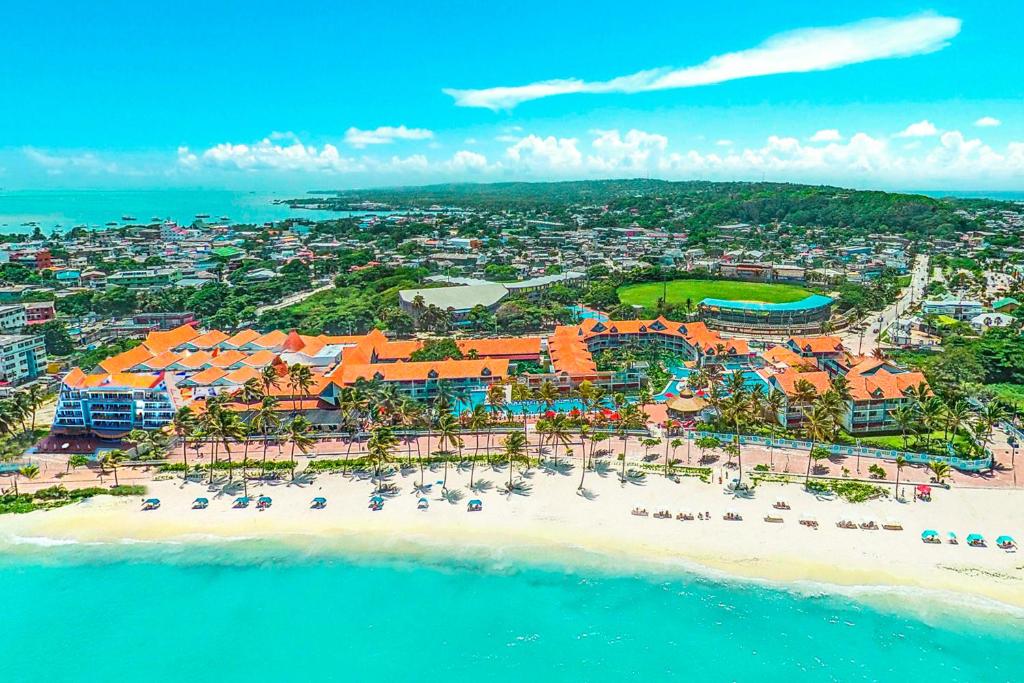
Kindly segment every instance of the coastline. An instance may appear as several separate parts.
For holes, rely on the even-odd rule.
[[[643,486],[621,486],[612,476],[587,481],[593,500],[576,495],[576,477],[534,471],[530,496],[507,498],[493,491],[470,494],[466,488],[468,473],[451,470],[449,488],[462,487],[463,499],[454,505],[431,494],[429,511],[418,511],[412,489],[418,473],[396,479],[401,491],[379,513],[366,509],[371,482],[323,475],[311,483],[250,486],[250,495],[272,495],[274,505],[265,512],[231,509],[233,495],[208,494],[206,485],[175,480],[151,481],[148,494],[162,499],[160,510],[141,512],[138,500],[101,497],[56,510],[0,517],[0,541],[11,556],[58,556],[57,547],[77,548],[86,560],[90,549],[122,548],[126,559],[149,558],[152,553],[129,551],[127,547],[152,546],[183,560],[217,559],[217,549],[227,544],[283,561],[338,556],[359,560],[455,561],[480,564],[498,572],[519,563],[616,574],[689,575],[717,581],[751,581],[804,594],[830,593],[904,609],[932,610],[928,603],[1024,619],[1024,558],[994,547],[994,536],[1004,533],[1020,537],[1024,491],[939,490],[931,503],[897,503],[889,499],[861,504],[818,500],[793,485],[761,485],[752,501],[725,496],[720,487],[684,479],[679,485],[652,475]],[[938,529],[943,536],[950,526],[963,538],[970,532],[982,532],[991,544],[986,548],[921,543],[921,529]],[[682,521],[630,515],[633,506],[712,512],[712,521]],[[899,519],[903,531],[843,529],[834,526],[839,518]],[[793,505],[782,524],[765,523],[762,518],[778,497]],[[326,510],[309,510],[309,500],[318,494],[329,498]],[[208,510],[191,511],[191,501],[200,495],[211,498]],[[820,525],[816,531],[797,524],[804,513],[815,517]],[[484,511],[466,513],[466,499],[482,498]],[[476,477],[501,482],[502,476],[483,467]],[[745,517],[739,523],[721,519],[728,508]]]

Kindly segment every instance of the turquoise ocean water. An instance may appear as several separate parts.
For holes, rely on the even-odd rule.
[[[931,609],[925,599],[891,595],[878,605],[822,592],[797,592],[682,574],[625,573],[520,564],[507,560],[400,559],[301,552],[247,541],[219,546],[64,546],[0,553],[4,656],[0,657],[0,681],[195,681],[218,680],[305,681],[676,681],[1020,681],[1019,649],[1024,642],[1019,615],[973,616],[970,608]]]
[[[234,223],[260,223],[294,217],[321,219],[350,215],[346,212],[312,211],[274,204],[273,200],[304,196],[302,192],[278,193],[198,189],[168,189],[164,190],[30,190],[0,191],[0,234],[30,232],[33,228],[22,224],[36,222],[46,234],[58,226],[65,232],[78,224],[100,229],[110,222],[125,223],[122,218],[126,216],[135,217],[137,223],[151,223],[155,219],[171,219],[185,225],[191,224],[197,214],[208,214],[214,222],[224,215]]]

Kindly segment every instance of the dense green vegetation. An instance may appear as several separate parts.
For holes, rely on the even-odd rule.
[[[18,514],[60,507],[99,495],[124,496],[144,496],[146,492],[145,486],[131,485],[121,485],[108,488],[94,487],[67,490],[61,484],[30,493],[22,494],[8,493],[0,496],[0,514],[16,513]]]
[[[958,207],[997,205],[989,200],[936,199],[918,195],[780,183],[710,182],[702,181],[675,182],[637,179],[530,183],[459,184],[344,191],[291,200],[291,205],[326,205],[343,211],[352,203],[367,201],[383,202],[395,208],[421,208],[436,205],[502,212],[508,209],[544,215],[547,219],[571,224],[571,214],[578,205],[608,207],[604,225],[614,226],[621,223],[615,210],[636,209],[635,221],[643,227],[665,227],[690,231],[692,243],[712,243],[716,234],[715,225],[737,222],[760,224],[778,222],[801,226],[829,226],[831,238],[839,241],[871,231],[920,236],[948,237],[976,227],[968,218],[955,213]]]
[[[709,297],[740,301],[752,301],[770,303],[786,303],[800,300],[811,294],[801,286],[788,284],[732,281],[727,280],[689,279],[687,280],[673,280],[663,284],[655,282],[620,286],[617,291],[620,301],[625,304],[638,305],[653,309],[664,294],[668,304],[684,304],[689,303],[694,306],[703,299]]]

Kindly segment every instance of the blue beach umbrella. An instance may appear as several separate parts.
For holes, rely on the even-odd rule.
[[[272,499],[270,497],[266,496],[260,496],[258,500],[258,504],[266,505],[270,505],[272,503]]]
[[[938,538],[938,532],[934,530],[924,530],[921,535],[922,539],[934,538]]]
[[[235,501],[235,505],[243,507],[247,506],[251,500],[249,497],[244,496],[242,497],[238,497]]]
[[[149,505],[158,505],[160,504],[160,500],[156,498],[145,499],[144,504]]]
[[[985,541],[981,534],[973,533],[968,535],[966,539],[968,543],[981,542]]]
[[[326,505],[327,501],[328,500],[324,497],[315,497],[312,502],[315,504],[320,505]]]
[[[480,506],[482,505],[482,501],[478,499],[473,499],[469,501],[469,505],[474,506]]]
[[[375,496],[371,497],[370,502],[374,504],[382,504],[384,503],[384,499],[380,496]]]
[[[998,537],[996,542],[1000,545],[1009,544],[1013,544],[1014,540],[1011,536],[1005,535],[1001,535],[1003,536]]]

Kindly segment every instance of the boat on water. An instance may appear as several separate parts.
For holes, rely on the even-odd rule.
[[[121,217],[122,221],[137,221],[136,217],[129,215],[124,215]]]
[[[195,218],[200,219],[206,219],[210,217],[210,215],[201,213],[202,214],[197,214],[196,213]]]
[[[163,220],[161,217],[157,217],[155,216],[151,218],[151,221],[155,222],[159,222]]]
[[[227,216],[222,216],[218,219],[221,221],[226,221],[224,222],[230,221],[230,218]]]
[[[108,226],[116,226],[118,225],[117,222],[113,221],[105,223]]]

